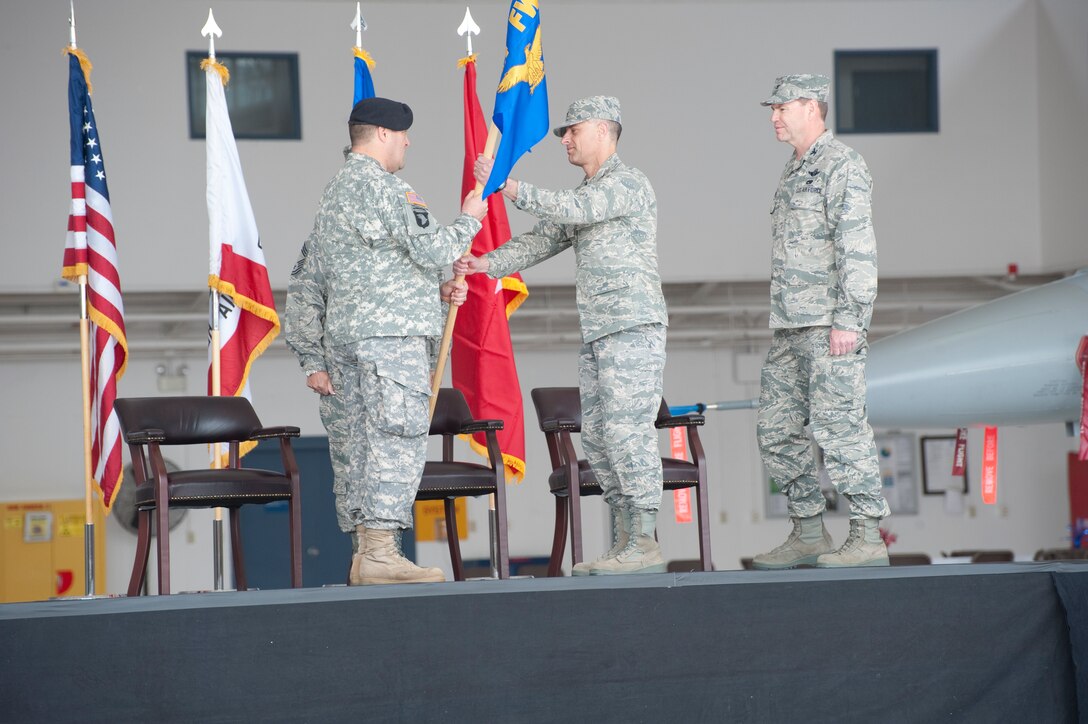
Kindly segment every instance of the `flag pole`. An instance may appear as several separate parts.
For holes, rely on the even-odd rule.
[[[220,302],[218,289],[210,285],[210,335],[211,357],[211,396],[219,396],[221,392],[221,376],[219,306]],[[213,525],[213,565],[214,591],[224,591],[224,576],[223,511],[222,507],[215,507]],[[200,34],[209,39],[209,60],[216,61],[214,38],[222,36],[222,32],[216,23],[210,8],[208,18]],[[211,469],[218,469],[222,467],[219,449],[219,443],[215,441],[212,445],[212,456]]]
[[[90,321],[88,312],[87,275],[82,273],[78,278],[80,305],[79,327],[81,352],[80,356],[82,400],[83,436],[83,449],[85,505],[84,549],[85,553],[85,596],[92,596],[95,592],[95,542],[93,508],[93,486],[91,418],[90,363]],[[70,0],[70,34],[69,46],[73,51],[77,49],[74,10],[74,0]]]
[[[434,411],[447,359],[457,315],[457,306],[450,304],[447,318],[432,379],[432,387],[429,411],[429,416],[433,418]],[[472,36],[480,34],[481,30],[472,18],[469,8],[466,6],[466,12],[463,20],[457,31],[459,35],[466,36],[468,58],[473,57],[472,44]],[[488,134],[483,155],[488,158],[493,158],[500,134],[492,120]],[[483,185],[477,181],[473,193],[482,193]],[[455,282],[459,283],[464,281],[464,275],[456,275]],[[469,254],[471,250],[471,243],[465,254]]]
[[[433,416],[451,343],[457,315],[458,307],[450,303],[449,309],[432,380],[432,392],[430,400],[430,418]],[[496,495],[492,492],[489,496],[488,520],[489,524],[489,558],[491,579],[499,578]],[[466,36],[467,48],[467,59],[472,59],[472,35],[480,33],[480,28],[474,21],[467,6],[464,18],[458,29],[458,34]],[[487,158],[493,158],[500,134],[493,121],[490,126],[483,154]],[[483,184],[477,182],[472,193],[482,193]],[[460,283],[464,281],[464,275],[456,275],[455,282]],[[469,248],[465,250],[465,255],[471,252],[472,244],[470,240]]]
[[[456,305],[450,304],[432,382],[432,393],[430,403],[430,416],[433,416],[437,398],[437,392],[440,387],[445,365],[447,361],[449,349],[456,320],[458,308]],[[493,122],[490,126],[488,135],[483,154],[488,159],[493,158],[500,134]],[[478,182],[472,193],[480,193],[484,185]],[[464,281],[464,275],[456,275],[455,282],[459,283]],[[471,245],[465,251],[465,255],[471,251]]]

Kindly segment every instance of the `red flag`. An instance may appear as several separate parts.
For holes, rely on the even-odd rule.
[[[463,393],[474,417],[478,419],[502,419],[506,426],[497,434],[508,480],[521,481],[525,471],[524,427],[522,397],[509,332],[508,317],[528,296],[527,288],[518,273],[496,281],[483,274],[468,276],[468,300],[459,310],[453,334],[451,362],[452,385]],[[487,131],[483,113],[477,96],[475,59],[475,54],[459,62],[465,67],[464,98],[465,150],[462,197],[476,187],[471,167],[485,146]],[[481,230],[474,239],[471,254],[479,256],[506,242],[511,236],[504,200],[500,193],[488,198],[489,209]],[[470,440],[473,449],[486,457],[485,436],[480,432]]]
[[[91,463],[94,481],[106,510],[110,508],[122,475],[122,444],[119,423],[113,408],[117,383],[125,371],[128,353],[111,208],[99,135],[90,98],[88,78],[90,63],[80,50],[68,49],[70,70],[69,91],[71,170],[71,201],[62,277],[74,281],[86,277],[87,315],[90,322]]]

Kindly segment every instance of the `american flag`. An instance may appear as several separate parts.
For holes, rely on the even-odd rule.
[[[128,353],[112,215],[101,146],[87,82],[81,62],[89,64],[79,51],[69,50],[69,94],[71,165],[71,201],[62,277],[75,282],[85,276],[88,314],[90,322],[90,359],[92,474],[106,510],[110,508],[122,475],[122,443],[118,419],[113,409],[117,385],[126,368]]]

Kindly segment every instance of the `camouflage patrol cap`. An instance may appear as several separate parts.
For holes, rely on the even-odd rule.
[[[764,106],[769,106],[775,104],[781,104],[800,99],[812,99],[826,103],[828,99],[830,79],[824,75],[807,74],[784,75],[775,79],[775,86],[771,96],[760,104]]]
[[[621,118],[620,103],[617,98],[608,96],[592,96],[575,101],[569,106],[564,123],[552,130],[557,137],[562,137],[566,129],[571,126],[586,120],[595,119],[611,121],[622,124]]]

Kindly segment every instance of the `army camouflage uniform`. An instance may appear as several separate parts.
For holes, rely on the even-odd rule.
[[[613,153],[595,174],[573,190],[549,191],[520,180],[515,206],[541,219],[530,232],[518,236],[488,254],[490,276],[500,278],[532,266],[573,246],[576,257],[576,293],[583,341],[579,361],[579,384],[583,417],[582,444],[609,506],[621,509],[658,510],[661,501],[662,471],[655,422],[662,396],[667,316],[658,269],[656,243],[656,199],[648,178],[638,170],[628,167]]]
[[[346,533],[353,533],[355,529],[347,504],[347,472],[349,457],[347,438],[347,416],[342,401],[339,369],[332,364],[330,348],[322,343],[322,354],[318,355],[298,351],[309,349],[307,339],[323,339],[325,300],[324,290],[315,284],[299,283],[311,246],[316,243],[312,234],[304,243],[292,272],[285,314],[288,341],[298,354],[305,377],[318,372],[327,372],[335,395],[319,395],[319,415],[327,432],[338,526]]]
[[[481,223],[465,213],[448,226],[440,226],[412,188],[368,155],[348,152],[344,166],[325,189],[310,240],[290,280],[286,339],[307,374],[328,367],[339,401],[327,406],[333,418],[340,407],[346,422],[347,465],[343,492],[336,495],[340,527],[363,525],[372,530],[392,530],[412,527],[412,507],[425,460],[433,338],[441,335],[444,316],[439,294],[440,270],[465,252]]]
[[[763,368],[757,431],[762,456],[772,478],[788,497],[791,517],[806,518],[820,514],[825,508],[810,442],[803,429],[807,421],[824,455],[825,466],[835,488],[849,500],[852,519],[886,517],[890,512],[881,492],[881,482],[872,429],[867,422],[865,368],[868,350],[865,334],[870,322],[877,288],[876,248],[870,209],[872,180],[862,156],[825,131],[799,161],[792,154],[783,172],[771,212],[773,238],[770,327],[774,330],[772,345]],[[858,332],[858,346],[853,354],[829,355],[830,328]]]

